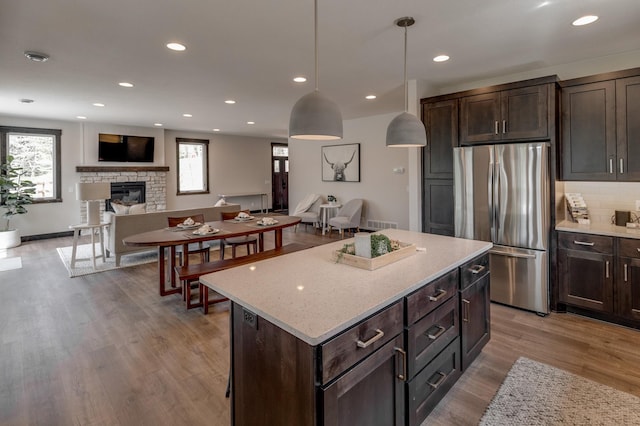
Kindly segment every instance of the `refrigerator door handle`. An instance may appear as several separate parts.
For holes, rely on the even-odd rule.
[[[493,254],[510,257],[519,258],[533,259],[537,257],[533,254],[517,253],[502,251],[493,249],[488,252],[491,254]]]
[[[488,191],[488,206],[489,222],[491,238],[492,241],[495,241],[497,236],[497,231],[495,221],[496,211],[496,204],[494,201],[494,189],[493,191],[494,183],[494,170],[495,166],[492,161],[489,166]]]
[[[500,231],[500,226],[501,203],[500,199],[501,183],[500,175],[502,164],[496,161],[495,165],[496,169],[495,188],[493,197],[494,199],[494,209],[495,213],[494,218],[494,224],[496,231],[495,237],[493,241],[498,241],[498,234]]]

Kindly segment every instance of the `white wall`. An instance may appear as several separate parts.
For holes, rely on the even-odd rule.
[[[289,177],[289,202],[290,210],[294,209],[297,203],[309,193],[319,193],[325,197],[329,194],[335,195],[342,204],[352,198],[363,198],[365,202],[362,224],[366,224],[367,219],[397,222],[400,229],[409,229],[408,160],[407,149],[389,148],[385,147],[386,130],[389,123],[398,113],[394,113],[344,121],[344,138],[339,142],[304,141],[289,139],[290,172]],[[360,182],[323,182],[321,175],[321,146],[326,145],[349,144],[360,143]],[[404,174],[393,174],[393,168],[405,168]]]
[[[165,136],[165,152],[166,164],[170,169],[167,179],[167,209],[174,209],[198,207],[213,204],[219,199],[218,194],[230,193],[265,192],[269,194],[269,202],[267,207],[271,208],[271,142],[287,142],[280,140],[221,135],[210,133],[203,133],[179,131],[166,131]],[[209,179],[210,193],[202,195],[183,195],[177,196],[176,157],[176,138],[192,138],[209,140]],[[229,202],[239,203],[243,209],[256,210],[260,208],[260,197],[228,198]]]

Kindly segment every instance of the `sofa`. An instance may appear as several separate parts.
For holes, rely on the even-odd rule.
[[[221,212],[231,212],[240,210],[240,204],[227,203],[226,205],[187,209],[183,210],[169,210],[135,214],[116,214],[112,212],[105,212],[104,221],[109,223],[105,245],[105,253],[107,257],[114,256],[116,265],[120,265],[121,256],[144,251],[149,251],[149,247],[125,246],[122,240],[129,236],[140,233],[164,228],[168,226],[168,217],[186,217],[197,214],[204,214],[206,222],[217,221],[221,220]]]

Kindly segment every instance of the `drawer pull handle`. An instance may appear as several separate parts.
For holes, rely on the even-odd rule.
[[[628,266],[625,262],[624,267],[624,282],[628,282]]]
[[[357,347],[362,348],[366,348],[384,336],[384,332],[380,329],[376,329],[376,335],[374,336],[370,339],[365,342],[361,341],[362,340],[357,340],[356,345],[357,343]]]
[[[469,322],[469,311],[470,301],[466,299],[462,299],[463,307],[463,322]]]
[[[394,346],[394,350],[400,353],[402,358],[402,373],[398,374],[397,378],[401,380],[406,381],[407,377],[407,356],[406,351],[400,348]]]
[[[447,374],[440,372],[435,373],[440,377],[433,383],[429,381],[428,384],[435,389],[436,389],[443,383],[447,376]]]
[[[426,334],[427,336],[430,340],[435,340],[442,335],[445,332],[446,328],[439,325],[434,326],[439,330],[435,332],[437,333],[429,333],[429,331],[428,330]]]
[[[574,244],[579,245],[587,246],[591,247],[595,245],[595,243],[594,242],[590,242],[574,241]]]
[[[610,278],[610,266],[609,268],[610,262],[608,261],[605,262],[606,278]]]
[[[437,295],[433,296],[429,296],[429,301],[436,302],[443,298],[447,293],[447,291],[443,289],[439,289]]]
[[[473,275],[478,274],[485,270],[487,268],[483,265],[474,265],[468,269]]]

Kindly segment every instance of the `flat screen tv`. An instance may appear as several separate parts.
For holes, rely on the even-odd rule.
[[[99,161],[110,162],[153,162],[154,158],[154,137],[134,136],[107,134],[99,134]]]

